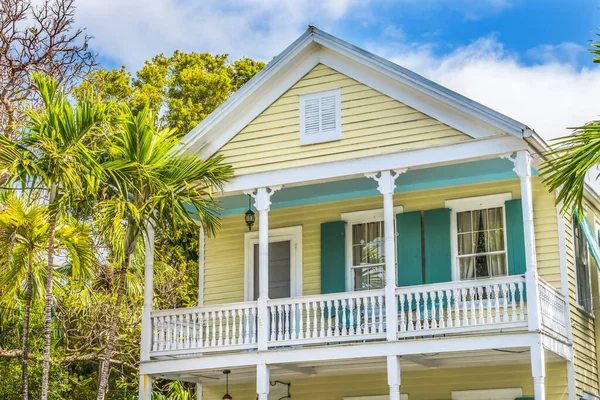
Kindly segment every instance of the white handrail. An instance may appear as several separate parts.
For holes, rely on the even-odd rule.
[[[218,311],[231,310],[243,308],[249,308],[256,307],[257,303],[256,301],[251,301],[247,302],[227,303],[226,304],[203,306],[186,308],[181,308],[162,310],[156,310],[152,311],[151,316],[157,316],[178,315],[183,313],[206,312]]]

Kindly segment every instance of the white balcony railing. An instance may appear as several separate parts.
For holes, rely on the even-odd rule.
[[[543,279],[539,278],[539,286],[540,306],[542,327],[545,332],[556,336],[560,339],[567,340],[568,338],[567,330],[568,322],[566,318],[566,313],[567,303],[565,298],[562,294]]]
[[[270,348],[374,340],[386,340],[386,297],[383,290],[372,290],[269,300],[266,304],[269,321],[258,321],[257,301],[231,304],[151,312],[152,335],[150,356],[155,357],[221,351],[240,351],[258,348],[259,324],[268,324],[266,344]],[[452,282],[397,288],[395,294],[398,312],[394,317],[399,339],[415,337],[466,333],[476,331],[496,331],[508,329],[527,329],[526,283],[524,275],[480,280]],[[542,329],[562,339],[567,339],[566,303],[563,295],[540,278],[539,286]]]
[[[525,276],[511,276],[481,280],[462,281],[409,287],[397,288],[396,293],[398,304],[398,337],[404,337],[481,330],[490,330],[511,327],[523,327],[527,325],[526,310],[524,299],[525,289]]]
[[[320,342],[338,342],[385,338],[385,329],[384,314],[385,306],[383,290],[362,291],[272,300],[268,302],[269,313],[271,317],[271,327],[269,341],[270,346],[283,346],[295,344],[308,344]]]
[[[195,349],[205,352],[210,351],[251,349],[257,347],[257,301],[213,306],[178,309],[152,312],[151,320],[152,324],[152,353],[157,354],[166,353],[173,354],[185,352]]]

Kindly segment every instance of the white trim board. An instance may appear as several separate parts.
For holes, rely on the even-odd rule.
[[[345,360],[361,358],[383,357],[393,355],[412,355],[425,353],[448,352],[459,352],[463,351],[528,347],[539,344],[541,339],[541,334],[534,332],[524,332],[520,333],[503,333],[486,335],[437,338],[388,342],[387,341],[322,347],[315,347],[262,351],[250,351],[242,353],[213,355],[209,357],[203,356],[193,356],[179,359],[146,361],[140,363],[140,374],[148,374],[152,375],[209,369],[215,369],[234,368],[240,366],[257,365],[263,363],[270,364],[310,362],[332,360]]]
[[[261,187],[304,184],[337,179],[344,177],[364,176],[365,173],[371,173],[386,170],[395,170],[430,167],[449,164],[494,158],[521,150],[526,150],[527,146],[525,142],[510,136],[500,136],[488,139],[472,140],[449,145],[431,147],[417,150],[410,150],[393,154],[380,155],[300,167],[236,176],[224,185],[223,192],[229,194],[241,193]]]
[[[283,241],[290,241],[290,280],[290,297],[302,296],[303,275],[302,260],[302,226],[293,226],[283,228],[269,229],[269,243]],[[251,232],[245,232],[244,239],[244,295],[245,301],[252,301],[254,296],[254,245],[259,243],[259,231],[253,231]]]
[[[476,390],[454,391],[451,392],[452,396],[452,400],[512,400],[523,396],[522,392],[522,388],[505,388],[503,389],[494,389]]]

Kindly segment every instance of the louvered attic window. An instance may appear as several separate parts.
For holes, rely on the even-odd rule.
[[[322,92],[300,96],[300,141],[301,145],[319,143],[341,139],[341,101],[340,90]]]

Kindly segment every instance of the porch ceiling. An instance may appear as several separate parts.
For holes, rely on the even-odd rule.
[[[511,179],[516,178],[516,174],[513,170],[514,165],[511,161],[499,158],[414,170],[410,170],[398,178],[396,182],[396,193],[478,183]],[[272,204],[271,209],[278,209],[297,206],[366,197],[379,195],[376,184],[373,180],[363,177],[300,186],[285,187],[271,198]],[[223,208],[220,215],[225,216],[243,214],[248,208],[248,197],[242,194],[219,198],[220,203]],[[533,175],[537,175],[537,171],[533,171]]]
[[[415,371],[438,368],[478,367],[482,366],[520,364],[530,363],[530,351],[528,347],[508,349],[494,349],[465,352],[450,352],[402,356],[402,362],[401,367],[403,371]],[[287,381],[314,376],[348,375],[386,372],[386,357],[337,360],[289,364],[279,364],[271,365],[271,380]],[[225,378],[221,370],[211,370],[193,371],[183,374],[173,374],[161,375],[161,378],[199,383],[206,385],[225,385]],[[256,367],[252,366],[231,368],[230,383],[244,383],[256,381]],[[546,363],[565,361],[553,352],[545,351]]]

